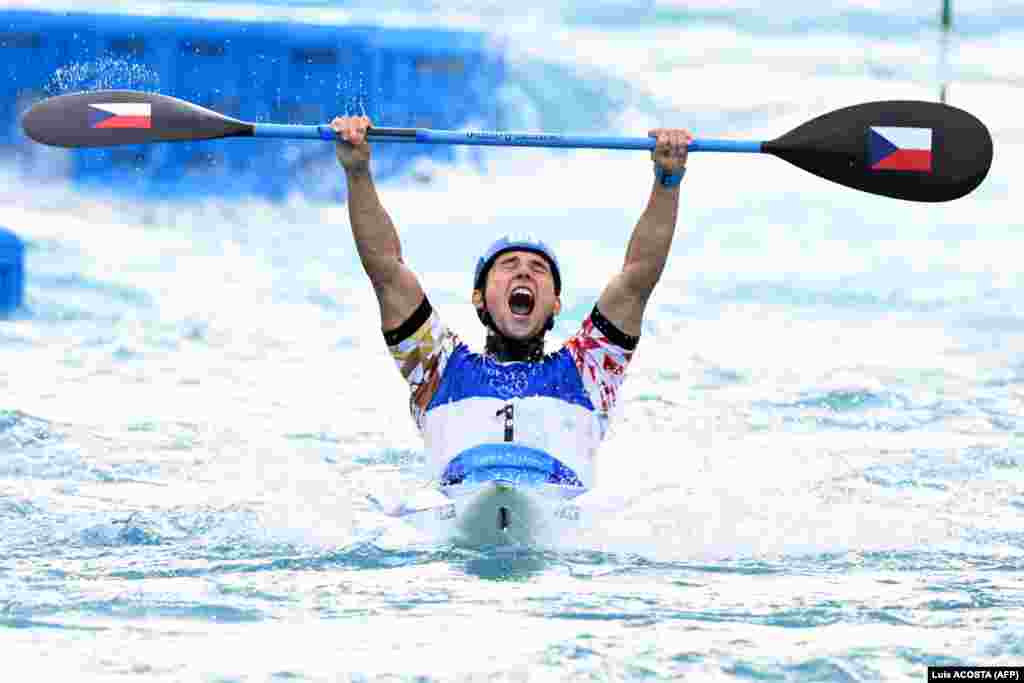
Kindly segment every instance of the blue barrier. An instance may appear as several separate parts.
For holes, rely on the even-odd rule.
[[[0,226],[0,317],[8,316],[21,305],[23,297],[24,279],[24,247],[18,236]]]
[[[0,10],[0,154],[29,145],[17,124],[18,114],[36,100],[73,89],[128,88],[159,91],[248,121],[313,124],[327,122],[336,115],[368,113],[377,125],[452,128],[468,125],[494,129],[499,119],[494,103],[502,72],[502,60],[481,34],[433,29],[387,29],[368,27],[76,13],[61,14]],[[99,150],[74,150],[71,174],[76,182],[113,189],[170,195],[254,193],[277,199],[294,190],[316,197],[337,198],[344,187],[331,144],[283,140],[230,140],[129,146]],[[451,159],[453,149],[441,146],[381,145],[374,151],[379,173],[400,173],[417,156]],[[74,78],[54,77],[62,69]]]
[[[472,124],[476,128],[493,129],[497,127],[496,93],[501,84],[501,60],[493,58],[494,52],[485,35],[472,33],[453,34],[435,29],[418,29],[399,32],[383,32],[375,36],[373,46],[379,56],[376,79],[381,91],[383,120],[388,121],[388,125],[443,129],[451,129]],[[445,161],[453,159],[456,150],[447,146],[436,146],[427,152],[435,159]],[[415,146],[398,151],[402,155],[419,156],[424,152]]]
[[[346,101],[358,85],[361,72],[372,71],[374,56],[367,47],[367,29],[355,27],[330,27],[295,24],[284,24],[268,29],[269,45],[273,45],[280,64],[280,76],[268,120],[281,123],[312,124],[323,123],[351,108]],[[306,145],[301,142],[280,140],[261,147],[253,147],[258,153],[251,161],[261,182],[272,184],[263,192],[271,194],[281,190],[281,185],[301,190],[306,196],[324,199],[338,199],[344,184],[334,159],[334,149],[329,145]]]
[[[17,124],[18,117],[33,102],[46,95],[44,89],[56,70],[67,60],[68,36],[51,22],[36,13],[14,12],[4,21],[0,21],[0,149],[4,157],[13,154],[16,147],[25,143],[25,139]]]

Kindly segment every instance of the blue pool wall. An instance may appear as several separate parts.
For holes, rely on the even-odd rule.
[[[80,185],[163,196],[253,194],[279,199],[293,192],[321,198],[341,198],[345,190],[330,142],[246,139],[122,146],[113,148],[44,153],[20,131],[19,116],[33,103],[50,96],[81,90],[129,88],[176,96],[246,121],[306,124],[325,123],[336,115],[366,113],[380,126],[453,129],[470,126],[493,129],[499,127],[501,115],[498,102],[505,69],[501,48],[485,33],[431,28],[403,28],[112,14],[2,11],[0,15],[0,160],[38,174],[55,168]],[[451,161],[455,152],[450,146],[378,144],[373,152],[378,175],[390,176],[408,170],[419,157]]]

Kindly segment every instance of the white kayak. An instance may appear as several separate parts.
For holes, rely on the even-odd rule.
[[[370,498],[384,514],[401,519],[425,534],[441,541],[474,546],[543,546],[555,542],[584,523],[587,511],[581,495],[587,490],[581,487],[552,484],[525,484],[509,481],[496,480],[477,483],[451,485],[423,490],[388,510],[374,498]]]

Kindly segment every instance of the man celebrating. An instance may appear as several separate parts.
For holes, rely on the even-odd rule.
[[[644,308],[665,266],[677,219],[679,195],[691,135],[685,130],[657,129],[648,133],[657,139],[653,156],[655,177],[649,202],[631,236],[622,270],[614,275],[578,332],[553,353],[544,354],[544,334],[552,328],[561,307],[562,282],[558,259],[547,243],[528,236],[506,236],[497,240],[480,256],[474,271],[472,301],[488,331],[484,353],[473,352],[441,322],[412,271],[404,263],[397,231],[379,199],[370,171],[371,149],[365,137],[371,124],[367,117],[339,117],[330,124],[338,135],[337,156],[347,176],[349,213],[359,257],[379,300],[384,336],[391,354],[411,388],[411,412],[425,441],[428,466],[444,487],[501,480],[527,484],[555,484],[574,495],[593,486],[595,451],[606,433],[608,416],[639,338]]]

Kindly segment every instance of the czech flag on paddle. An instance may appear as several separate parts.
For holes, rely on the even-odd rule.
[[[928,173],[932,172],[932,145],[933,129],[914,127],[891,127],[871,126],[869,132],[869,166],[871,170],[907,171]]]
[[[90,127],[100,129],[127,128],[151,128],[151,103],[109,103],[105,104],[89,104],[89,119]]]

